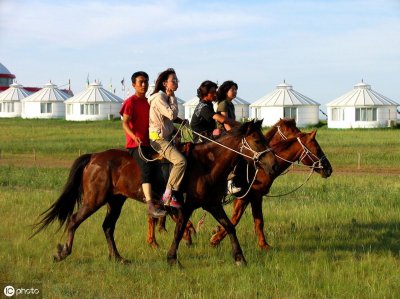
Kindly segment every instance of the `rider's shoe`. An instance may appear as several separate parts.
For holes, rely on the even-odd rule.
[[[178,200],[177,199],[175,195],[171,194],[164,194],[162,198],[162,199],[164,206],[169,206],[175,208],[180,209],[182,206]]]
[[[227,195],[234,194],[235,194],[241,191],[241,188],[236,186],[235,185],[233,181],[232,180],[228,180],[227,189]]]

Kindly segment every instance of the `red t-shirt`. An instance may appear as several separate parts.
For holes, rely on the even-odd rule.
[[[149,137],[149,112],[150,106],[146,98],[140,98],[135,95],[133,95],[125,100],[120,111],[121,117],[125,114],[130,116],[129,126],[133,133],[141,139],[142,145],[146,146],[150,146]],[[139,146],[130,136],[126,134],[126,148],[134,148]]]

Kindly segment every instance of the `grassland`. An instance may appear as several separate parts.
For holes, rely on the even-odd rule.
[[[264,212],[269,243],[273,246],[269,252],[260,251],[256,245],[256,237],[253,233],[251,212],[247,211],[236,230],[249,266],[242,268],[235,267],[232,260],[228,238],[217,248],[209,247],[209,239],[216,222],[207,216],[205,225],[197,234],[191,247],[181,246],[178,254],[185,269],[170,269],[166,263],[166,252],[171,242],[173,225],[168,223],[168,233],[158,235],[159,249],[153,250],[145,243],[146,225],[145,206],[130,199],[125,205],[116,229],[116,241],[122,255],[133,262],[128,266],[112,263],[107,259],[107,247],[101,226],[105,213],[104,208],[85,221],[77,231],[72,255],[60,263],[53,263],[52,258],[56,243],[63,242],[65,238],[55,225],[29,241],[31,223],[56,199],[65,182],[70,166],[79,153],[92,152],[114,147],[123,147],[124,139],[119,121],[75,123],[58,120],[42,120],[0,119],[0,283],[41,283],[44,298],[400,298],[400,131],[396,129],[358,130],[330,130],[323,128],[318,130],[317,138],[334,168],[334,174],[327,180],[314,174],[305,186],[290,196],[278,198],[264,198]],[[291,190],[303,182],[308,175],[302,171],[294,171],[276,180],[270,193],[279,194]],[[203,212],[199,209],[192,217],[196,224]],[[231,213],[231,206],[226,206],[227,213]]]

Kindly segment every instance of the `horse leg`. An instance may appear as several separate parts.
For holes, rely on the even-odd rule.
[[[148,216],[148,221],[147,219],[148,225],[147,237],[146,239],[147,243],[153,248],[158,248],[159,246],[156,240],[155,233],[155,228],[156,224],[159,219]],[[164,217],[163,217],[161,218],[166,218]]]
[[[165,217],[161,217],[157,219],[158,229],[159,233],[162,233],[167,232],[166,227],[166,217],[164,216]]]
[[[115,225],[120,215],[123,204],[124,205],[126,198],[122,197],[115,196],[111,197],[107,204],[107,213],[102,226],[107,241],[109,252],[109,260],[113,259],[118,262],[125,264],[130,262],[123,258],[119,253],[116,246],[114,238]]]
[[[235,227],[240,220],[249,202],[246,200],[235,199],[233,206],[233,213],[231,219],[232,223]],[[210,242],[212,246],[216,246],[220,244],[220,242],[224,239],[227,234],[226,230],[218,225],[218,229],[216,233],[211,236]]]
[[[177,260],[177,252],[179,245],[180,242],[183,236],[188,221],[194,209],[192,207],[184,206],[180,209],[176,212],[178,212],[173,241],[169,250],[167,254],[167,260],[168,264],[172,266],[176,264],[180,265]]]
[[[71,216],[66,227],[68,234],[66,243],[64,245],[60,244],[57,245],[57,252],[54,256],[54,261],[58,262],[61,261],[71,254],[75,231],[83,221],[99,209],[101,205],[96,206],[84,204],[78,211]]]
[[[196,232],[192,223],[190,220],[188,220],[183,234],[182,239],[185,240],[185,244],[188,246],[190,246],[193,244],[192,237],[191,238],[192,234],[196,233]],[[176,210],[174,208],[174,211],[171,211],[170,214],[171,217],[174,222],[177,223],[178,219],[178,214]]]
[[[258,246],[263,250],[267,251],[270,249],[270,245],[267,242],[264,233],[264,224],[262,208],[262,196],[255,196],[252,198],[251,205],[253,218],[254,222],[254,226],[255,232],[258,238]]]
[[[214,217],[224,228],[228,234],[230,238],[232,247],[232,254],[236,264],[239,266],[242,265],[246,265],[247,263],[244,256],[238,240],[236,234],[235,226],[232,224],[225,212],[222,206],[223,205],[217,205],[212,207],[208,210]]]

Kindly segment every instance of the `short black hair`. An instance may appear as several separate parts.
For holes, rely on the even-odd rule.
[[[134,73],[133,74],[131,77],[132,84],[133,83],[135,83],[137,77],[142,76],[146,78],[148,81],[149,79],[149,77],[147,73],[143,71],[138,71]]]
[[[218,89],[218,85],[215,83],[209,80],[205,80],[207,81],[202,82],[198,89],[197,90],[197,96],[201,99],[207,95],[211,89],[212,88]]]

